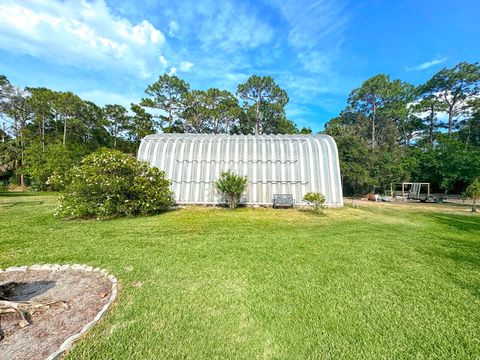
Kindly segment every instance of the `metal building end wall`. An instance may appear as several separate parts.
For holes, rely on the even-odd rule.
[[[246,195],[242,202],[251,205],[271,205],[273,194],[292,194],[296,204],[303,204],[302,198],[308,191],[320,192],[326,196],[326,205],[330,207],[343,207],[343,198],[338,153],[335,141],[329,135],[256,135],[170,134],[156,134],[147,136],[142,140],[137,159],[146,161],[151,165],[165,171],[167,176],[172,182],[172,186],[177,202],[181,204],[217,204],[221,200],[214,187],[214,183],[218,178],[221,171],[232,170],[248,177],[248,187]]]

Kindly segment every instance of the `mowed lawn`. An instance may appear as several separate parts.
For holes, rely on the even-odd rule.
[[[73,348],[66,359],[221,359],[420,358],[467,359],[480,358],[480,215],[472,215],[462,206],[449,209],[447,205],[407,206],[389,204],[373,205],[363,204],[358,208],[328,209],[323,217],[299,210],[239,209],[235,211],[199,207],[176,210],[152,217],[119,219],[104,221],[64,221],[53,218],[56,197],[49,195],[34,196],[2,195],[0,199],[0,267],[41,263],[82,263],[105,268],[118,277],[121,287],[118,299],[105,318]]]

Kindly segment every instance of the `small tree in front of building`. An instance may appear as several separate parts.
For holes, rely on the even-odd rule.
[[[322,212],[326,199],[324,195],[318,192],[310,192],[306,194],[305,193],[303,200],[313,207],[314,211],[318,213]]]
[[[480,200],[480,178],[477,178],[473,180],[473,181],[468,187],[466,191],[467,196],[473,200],[472,210],[470,211],[474,212],[477,212],[476,207],[476,203],[479,198]]]
[[[217,190],[228,203],[229,207],[233,209],[237,207],[241,199],[247,188],[247,177],[239,175],[234,172],[229,170],[230,171],[222,171],[219,178],[215,183],[215,187]]]

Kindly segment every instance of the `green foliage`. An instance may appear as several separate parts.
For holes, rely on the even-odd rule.
[[[117,148],[117,140],[121,133],[131,127],[130,121],[131,119],[127,113],[127,109],[120,105],[112,105],[110,104],[105,106],[103,109],[107,123],[107,128],[113,140],[112,146],[114,149]]]
[[[79,163],[81,159],[85,154],[85,150],[81,148],[73,146],[65,146],[60,143],[49,145],[45,147],[38,143],[34,143],[25,149],[25,166],[24,171],[28,178],[32,188],[36,190],[46,190],[50,187],[53,190],[61,190],[64,186],[64,177],[73,166]]]
[[[277,122],[285,118],[285,107],[289,100],[287,93],[276,84],[272,77],[268,76],[262,76],[253,75],[243,84],[238,85],[237,92],[237,96],[241,99],[245,101],[244,107],[248,115],[246,119],[250,119],[250,129],[247,133],[263,134],[264,133],[277,133],[271,130],[278,126]]]
[[[232,209],[237,207],[241,198],[245,192],[247,188],[247,183],[248,181],[246,176],[241,176],[237,174],[232,171],[225,171],[221,173],[219,179],[215,183],[215,187],[219,193],[223,196],[229,205],[230,208]]]
[[[142,99],[140,105],[148,107],[163,110],[168,115],[159,117],[162,123],[163,128],[165,132],[172,132],[171,128],[174,124],[175,120],[184,109],[184,99],[189,90],[189,85],[183,80],[174,75],[162,74],[156,82],[148,86],[145,92],[149,97]]]
[[[318,192],[309,192],[304,195],[303,200],[313,206],[315,212],[321,212],[324,206],[326,199],[324,195]]]
[[[81,218],[123,216],[154,214],[166,209],[173,205],[173,195],[170,189],[170,181],[165,178],[164,172],[155,168],[151,168],[145,163],[118,151],[105,149],[91,154],[84,158],[81,163],[69,172],[64,193],[61,195],[57,209],[57,214],[64,217]]]
[[[466,191],[466,195],[472,199],[473,199],[472,212],[477,212],[476,207],[476,203],[479,198],[480,200],[480,177],[476,177],[468,187]]]
[[[462,62],[450,69],[444,68],[435,74],[426,84],[422,85],[422,89],[432,94],[431,98],[442,104],[448,115],[448,120],[446,126],[448,129],[448,134],[451,135],[457,123],[459,117],[465,110],[465,104],[476,98],[480,91],[480,67],[479,63],[472,63]]]

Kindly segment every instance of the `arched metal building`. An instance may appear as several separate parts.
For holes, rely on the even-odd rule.
[[[343,199],[338,154],[335,141],[328,135],[256,135],[170,134],[156,134],[147,136],[142,140],[137,159],[146,161],[151,165],[165,171],[167,176],[172,182],[172,189],[179,204],[216,204],[221,200],[214,187],[214,183],[218,178],[221,171],[232,170],[248,177],[248,188],[243,203],[254,205],[272,205],[273,194],[292,194],[296,204],[301,204],[304,195],[310,191],[320,192],[326,196],[326,205],[332,207],[343,206]]]

